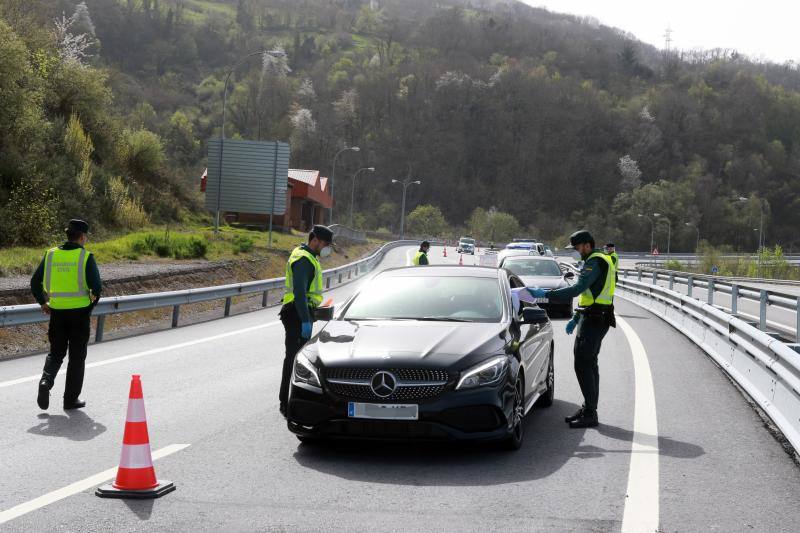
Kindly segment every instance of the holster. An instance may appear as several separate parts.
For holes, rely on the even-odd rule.
[[[616,328],[616,322],[613,305],[607,306],[593,305],[593,306],[582,308],[580,307],[576,309],[576,313],[577,313],[586,320],[601,322],[605,322],[610,327]]]

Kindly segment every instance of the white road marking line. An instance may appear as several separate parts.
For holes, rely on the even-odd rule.
[[[73,495],[101,484],[115,477],[117,472],[117,466],[76,482],[4,511],[0,511],[0,525],[4,523]],[[187,448],[191,444],[173,444],[153,452],[152,459],[157,460]]]
[[[116,363],[145,356],[183,348],[217,340],[277,325],[281,321],[274,321],[269,323],[244,328],[220,334],[153,349],[113,358],[86,364],[87,369]],[[7,387],[28,382],[37,381],[41,378],[41,374],[39,374],[2,382],[0,382],[0,388]],[[62,369],[59,373],[60,376],[65,373],[67,369]]]
[[[631,457],[621,531],[625,533],[655,533],[659,526],[659,447],[655,397],[652,376],[646,351],[639,337],[631,326],[624,320],[617,316],[616,321],[621,327],[629,343],[633,359],[635,376],[635,391],[634,432],[631,450]]]

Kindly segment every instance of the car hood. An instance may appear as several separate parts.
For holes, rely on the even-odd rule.
[[[456,367],[467,366],[488,355],[504,352],[507,325],[502,323],[469,323],[402,321],[354,321],[336,320],[328,323],[321,333],[306,347],[312,356],[316,356],[324,366],[357,367],[378,365],[383,366],[391,365],[429,367]]]
[[[554,289],[566,287],[568,285],[562,277],[552,276],[521,276],[520,278],[527,287],[536,287],[550,289]]]

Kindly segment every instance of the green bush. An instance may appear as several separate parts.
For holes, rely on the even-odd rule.
[[[250,252],[253,248],[254,244],[253,240],[249,237],[245,236],[236,236],[233,241],[234,251],[235,254],[244,253]]]
[[[682,271],[684,270],[684,266],[680,261],[672,259],[670,259],[664,263],[664,268],[668,270]]]

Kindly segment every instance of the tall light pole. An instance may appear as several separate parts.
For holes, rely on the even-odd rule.
[[[668,225],[668,236],[667,251],[667,255],[668,257],[670,253],[671,231],[671,221],[665,216],[659,213],[654,213],[653,216],[662,220],[666,221]]]
[[[395,179],[390,180],[393,183],[399,183],[403,186],[403,190],[401,208],[401,214],[400,237],[401,241],[404,237],[404,219],[405,215],[406,193],[408,187],[413,184],[421,185],[421,181],[417,180],[413,181],[409,178],[402,181]]]
[[[330,191],[332,203],[331,202],[331,207],[329,210],[329,224],[333,224],[333,209],[335,201],[334,194],[335,171],[337,159],[339,155],[347,151],[358,152],[361,150],[357,145],[352,147],[346,147],[338,151],[335,155],[333,159],[333,166],[332,173],[330,181]]]
[[[700,233],[699,226],[690,222],[684,222],[685,226],[692,227],[696,230],[697,235],[695,253],[699,249]]]
[[[651,230],[650,251],[649,253],[653,254],[652,253],[654,245],[654,224],[653,220],[649,217],[645,215],[641,214],[637,214],[638,217],[647,219],[650,222],[651,226]]]
[[[365,167],[361,168],[354,173],[352,181],[351,196],[350,208],[349,225],[351,229],[354,229],[354,207],[355,191],[356,179],[361,172],[365,171],[374,172],[376,167]]]
[[[762,251],[764,244],[764,233],[763,229],[764,219],[764,212],[763,199],[758,197],[759,202],[760,218],[759,228],[757,228],[759,234],[758,238],[757,257],[757,276],[761,277],[760,276],[761,268],[761,259]],[[739,197],[737,201],[744,202],[748,202],[750,199],[743,197]]]
[[[226,117],[227,95],[230,78],[237,68],[248,59],[255,56],[275,55],[279,53],[278,51],[270,51],[262,50],[248,53],[237,61],[231,69],[227,73],[224,86],[223,97],[223,104],[221,128],[220,149],[220,156],[218,168],[218,177],[217,190],[216,207],[214,231],[216,235],[219,231],[222,182],[222,175]]]

